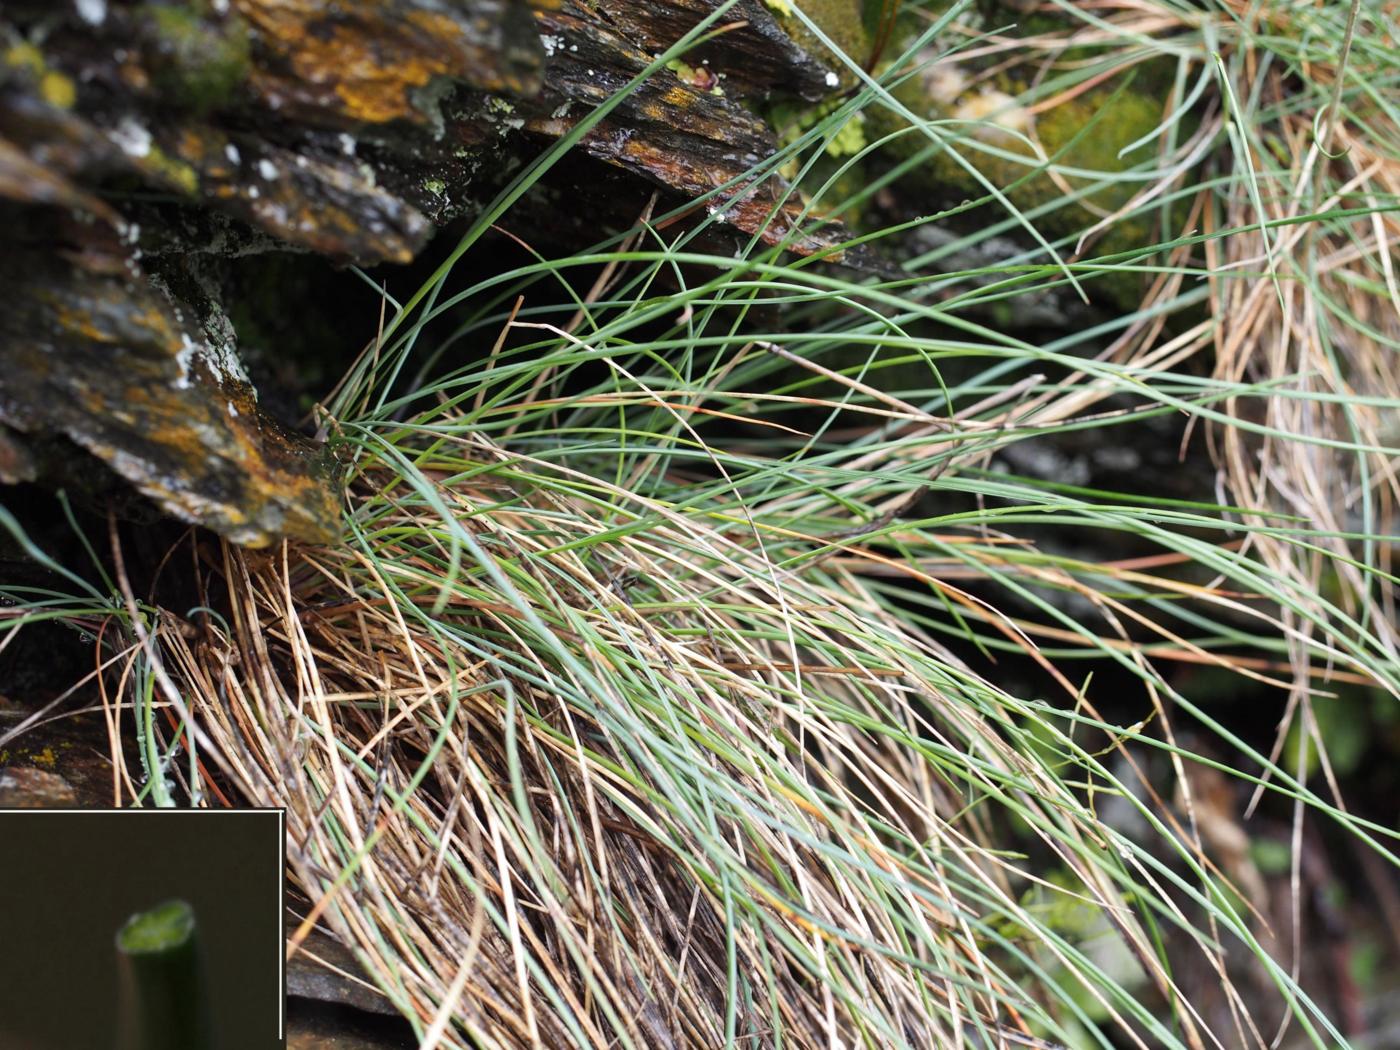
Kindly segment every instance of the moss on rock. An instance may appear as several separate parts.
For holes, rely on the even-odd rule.
[[[200,114],[226,107],[236,102],[239,89],[247,83],[250,70],[250,42],[247,24],[235,14],[207,18],[202,7],[182,4],[149,4],[143,10],[155,52],[151,57],[155,82],[166,95],[183,107]]]
[[[1153,160],[1157,144],[1151,133],[1163,122],[1165,92],[1143,87],[1150,78],[1121,76],[1035,114],[1020,102],[1028,85],[1006,76],[980,84],[958,66],[944,61],[922,78],[909,78],[895,93],[913,114],[940,124],[954,148],[939,148],[925,135],[908,131],[891,142],[887,156],[896,161],[924,158],[908,175],[907,189],[923,188],[934,208],[984,196],[988,190],[965,165],[970,164],[1023,214],[1045,207],[1032,221],[1048,240],[1077,235],[1130,201],[1144,185],[1140,180],[1117,177]],[[1086,249],[1086,257],[1104,256],[1151,244],[1157,240],[1150,217],[1134,216],[1113,224]],[[867,135],[872,139],[910,127],[908,123],[885,108],[872,107]],[[1138,276],[1125,273],[1100,284],[1114,301],[1126,304],[1139,292]]]
[[[795,6],[811,20],[832,43],[858,63],[863,63],[869,55],[875,39],[870,26],[877,22],[884,0],[765,0],[766,5],[774,12],[785,31],[820,60],[837,68],[838,82],[847,87],[851,78],[817,36],[810,31],[794,11]]]

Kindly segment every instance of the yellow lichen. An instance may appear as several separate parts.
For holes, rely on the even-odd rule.
[[[148,173],[161,179],[186,195],[193,195],[198,187],[198,175],[192,166],[172,156],[153,144],[148,153],[141,160],[141,167]]]
[[[48,71],[40,78],[39,89],[41,97],[52,106],[62,109],[71,109],[76,101],[76,87],[72,79],[61,73],[54,71]]]
[[[41,50],[28,42],[20,42],[12,45],[3,52],[3,64],[12,69],[22,71],[32,77],[37,86],[40,97],[51,106],[63,109],[70,109],[76,101],[76,86],[73,80],[65,74],[50,68]]]
[[[379,124],[397,120],[422,120],[413,97],[435,78],[462,76],[460,30],[453,18],[431,12],[415,11],[405,17],[413,27],[408,33],[381,35],[367,33],[357,23],[332,21],[321,17],[320,5],[304,0],[289,3],[245,5],[239,8],[265,42],[275,42],[296,83],[330,86],[344,115],[361,122]],[[254,79],[266,79],[266,69],[254,69]],[[440,47],[428,46],[427,40],[440,40]]]
[[[4,63],[11,68],[27,71],[36,77],[41,76],[47,68],[42,52],[35,46],[26,42],[19,42],[8,48],[4,54]]]

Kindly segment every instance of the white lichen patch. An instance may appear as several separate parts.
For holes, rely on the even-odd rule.
[[[497,126],[500,134],[505,134],[507,130],[518,129],[524,126],[524,119],[515,114],[515,107],[508,100],[495,96],[490,96],[485,100],[486,112],[485,116],[487,121]]]
[[[929,99],[954,119],[979,124],[974,133],[981,141],[990,142],[1026,135],[1031,127],[1031,116],[1028,110],[1007,93],[989,86],[974,87],[967,73],[958,65],[944,60],[932,64],[923,77],[924,90]]]
[[[80,18],[89,25],[98,26],[104,22],[107,14],[106,0],[75,0],[75,7]]]
[[[541,34],[540,39],[541,43],[544,48],[547,57],[552,57],[559,51],[564,50],[564,41],[563,36],[547,34]]]
[[[182,345],[175,358],[178,373],[174,381],[174,387],[181,389],[188,389],[191,384],[190,378],[196,357],[200,353],[201,347],[190,338],[188,334],[181,332],[181,339]]]
[[[129,156],[139,158],[147,156],[150,152],[152,144],[152,137],[148,129],[128,115],[122,118],[114,129],[107,131],[108,136],[114,144]]]
[[[984,89],[959,103],[952,115],[956,119],[976,122],[980,125],[976,132],[978,138],[988,141],[1026,134],[1030,129],[1030,112],[1007,93],[996,89]]]
[[[925,92],[932,101],[944,107],[951,106],[968,91],[969,81],[965,72],[958,66],[944,62],[939,62],[930,67],[923,78]]]
[[[342,132],[338,136],[338,140],[342,154],[346,156],[355,156],[357,144],[355,139],[347,133]]]

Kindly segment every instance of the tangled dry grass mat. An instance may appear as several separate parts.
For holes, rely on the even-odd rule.
[[[797,511],[758,505],[749,516],[688,513],[610,483],[479,444],[472,452],[491,466],[467,477],[426,445],[415,458],[417,487],[397,463],[363,463],[350,498],[358,542],[339,548],[217,549],[209,600],[222,614],[159,620],[164,665],[206,741],[201,760],[222,767],[242,802],[287,807],[290,877],[431,1045],[653,1047],[767,1046],[855,1044],[951,1046],[964,1028],[1008,1045],[1037,1045],[1024,1014],[1039,1010],[990,918],[1024,916],[1022,859],[991,847],[992,831],[1013,815],[1077,877],[1073,891],[1107,911],[1164,991],[1170,981],[1116,883],[1091,858],[1117,858],[1092,811],[1016,741],[1019,703],[971,673],[947,652],[894,620],[860,571],[886,561],[851,539],[832,555],[785,570],[755,538],[758,521],[771,533]],[[1049,943],[1049,952],[1079,966],[1074,950]]]

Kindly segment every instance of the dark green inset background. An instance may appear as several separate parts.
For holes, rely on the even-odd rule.
[[[116,932],[131,915],[177,897],[194,907],[213,993],[213,1019],[219,1050],[274,1050],[282,1045],[278,1031],[283,992],[280,973],[284,842],[279,811],[29,811],[0,811],[0,1048],[12,1043],[36,1050],[108,1050],[114,1045],[118,991]]]

